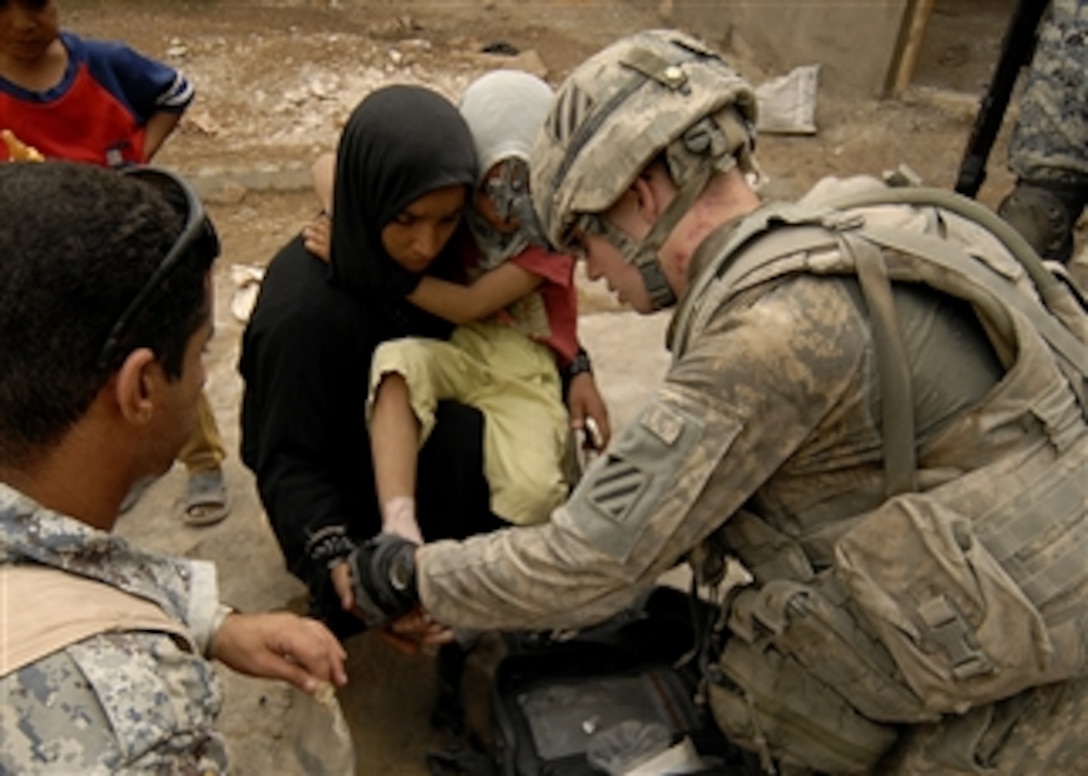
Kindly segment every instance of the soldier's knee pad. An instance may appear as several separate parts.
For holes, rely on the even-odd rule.
[[[1084,193],[1071,188],[1055,187],[1020,181],[998,207],[998,214],[1020,232],[1031,246],[1045,259],[1068,262],[1072,255],[1074,227],[1084,205]]]

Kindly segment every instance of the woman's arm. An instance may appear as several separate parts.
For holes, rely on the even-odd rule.
[[[483,319],[525,296],[539,286],[544,278],[522,268],[513,262],[508,261],[487,272],[470,285],[461,285],[428,276],[424,276],[414,291],[407,296],[408,301],[426,311],[456,324],[462,324]]]
[[[363,404],[367,382],[368,365],[351,343],[351,333],[327,322],[318,314],[307,312],[270,325],[257,324],[258,331],[246,330],[240,370],[246,382],[243,400],[243,457],[255,475],[261,500],[291,572],[310,586],[315,597],[320,599],[331,560],[347,554],[353,546],[352,533],[365,536],[379,528],[368,454],[360,455],[351,463],[344,460],[345,451],[355,447],[369,453]],[[351,499],[345,491],[345,465],[359,467],[358,489]],[[363,514],[349,505],[373,503],[373,513]]]

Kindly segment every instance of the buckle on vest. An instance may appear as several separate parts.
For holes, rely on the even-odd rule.
[[[830,231],[839,232],[854,230],[860,228],[865,225],[865,217],[862,213],[855,211],[830,211],[820,216],[819,221],[822,226]]]
[[[996,667],[991,658],[983,651],[977,648],[972,635],[973,630],[952,602],[943,594],[926,602],[920,603],[917,610],[926,628],[927,634],[948,657],[953,676],[961,681],[986,674],[993,673]]]

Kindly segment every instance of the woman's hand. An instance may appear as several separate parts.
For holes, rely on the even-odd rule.
[[[354,607],[354,594],[352,588],[352,581],[349,563],[345,560],[339,562],[331,569],[330,573],[331,581],[341,603],[342,609],[349,612],[353,611]]]

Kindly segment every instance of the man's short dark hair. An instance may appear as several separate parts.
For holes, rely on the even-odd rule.
[[[103,362],[98,358],[114,324],[166,256],[183,229],[183,218],[154,187],[117,172],[84,164],[53,162],[0,164],[0,357],[0,463],[24,464],[56,443],[87,410],[96,395],[135,347],[150,347],[171,380],[181,376],[186,345],[209,315],[204,280],[215,256],[207,251],[190,250],[162,281],[122,333],[110,358]]]

